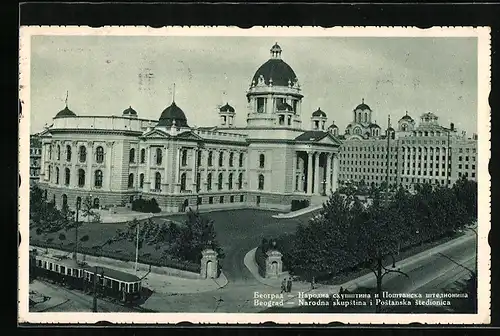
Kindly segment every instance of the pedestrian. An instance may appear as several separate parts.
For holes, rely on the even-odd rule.
[[[292,287],[292,277],[289,277],[287,283],[287,292],[289,292],[290,294]]]
[[[343,294],[344,291],[342,285],[339,290],[339,294]]]
[[[311,290],[315,289],[315,277],[313,276],[311,280]]]
[[[287,288],[287,282],[286,278],[283,278],[282,282],[281,283],[281,293],[286,292]]]

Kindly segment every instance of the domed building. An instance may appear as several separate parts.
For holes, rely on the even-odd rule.
[[[339,166],[338,150],[341,144],[335,133],[325,129],[327,114],[320,109],[311,113],[311,127],[302,128],[302,101],[304,97],[298,78],[292,67],[283,60],[281,47],[276,43],[270,48],[270,58],[262,64],[252,76],[246,95],[247,100],[246,123],[240,126],[234,122],[238,112],[229,102],[218,108],[219,124],[211,127],[194,127],[188,119],[193,116],[193,111],[184,110],[181,103],[172,100],[171,104],[158,114],[158,120],[144,119],[130,106],[118,116],[78,116],[67,108],[56,115],[51,126],[42,133],[42,161],[40,185],[59,207],[66,203],[72,208],[82,197],[91,197],[95,207],[118,206],[133,202],[137,198],[149,199],[155,198],[163,211],[175,212],[184,211],[188,208],[212,209],[249,206],[288,211],[293,200],[309,199],[312,203],[324,201],[323,197],[336,189]]]

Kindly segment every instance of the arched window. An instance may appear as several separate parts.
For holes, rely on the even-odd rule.
[[[56,167],[55,171],[56,173],[56,184],[59,184],[59,176],[60,170],[59,172],[59,167]]]
[[[199,192],[200,190],[201,174],[199,173],[197,173],[196,178],[196,191]]]
[[[228,188],[230,191],[233,187],[233,173],[230,173],[228,176]]]
[[[160,172],[156,172],[155,175],[155,190],[160,191],[161,187],[161,176]]]
[[[364,122],[368,122],[368,115],[366,112],[364,115]]]
[[[222,167],[223,166],[223,162],[224,152],[221,151],[219,154],[219,160],[218,164],[219,162],[219,167]]]
[[[234,153],[232,152],[230,152],[229,157],[229,166],[232,167],[233,167],[234,155]]]
[[[223,182],[223,174],[221,173],[219,173],[218,178],[218,190],[222,190]]]
[[[93,201],[93,208],[95,209],[99,209],[100,205],[99,198],[95,198]]]
[[[207,191],[210,191],[212,188],[212,173],[208,173],[207,178]]]
[[[208,156],[208,161],[207,159],[208,166],[212,166],[213,164],[213,152],[211,151],[209,151]]]
[[[62,196],[62,204],[63,208],[67,207],[67,196],[68,195],[64,194]]]
[[[181,184],[180,189],[181,187],[181,191],[185,191],[186,189],[186,173],[182,173],[181,176],[181,182],[180,182]]]
[[[102,146],[98,146],[96,149],[96,162],[98,163],[102,163],[104,160],[104,150]]]
[[[202,159],[202,152],[203,151],[199,150],[197,152],[197,163],[195,163],[199,166],[201,165]]]
[[[83,169],[79,169],[78,172],[78,186],[80,187],[84,187],[85,183],[85,171]]]
[[[144,175],[145,174],[141,173],[139,179],[139,188],[141,188],[142,190],[144,183]]]
[[[145,149],[143,149],[145,148],[141,149],[140,156],[140,163],[145,163]]]
[[[129,163],[135,163],[135,149],[133,148],[131,148],[129,152]]]
[[[260,154],[259,157],[259,166],[260,168],[264,168],[265,164],[265,156],[264,154]]]
[[[243,167],[244,155],[245,154],[241,153],[239,155],[239,167]]]
[[[187,150],[185,149],[183,149],[181,153],[181,164],[182,166],[186,166],[187,164]]]
[[[53,145],[49,144],[49,160],[52,160],[52,146]]]
[[[238,189],[242,189],[243,178],[243,174],[241,172],[238,177]]]
[[[72,149],[70,145],[67,145],[66,148],[66,161],[70,162],[71,161],[72,153]]]
[[[49,166],[48,173],[48,178],[49,182],[51,182],[52,174],[52,166]]]
[[[134,184],[134,174],[132,173],[130,173],[128,177],[128,188],[133,188]]]
[[[94,174],[94,186],[98,188],[102,187],[103,179],[103,174],[101,170],[96,170]]]
[[[81,162],[85,162],[86,160],[86,147],[82,145],[81,147],[80,145],[79,152],[79,161]]]
[[[156,163],[157,165],[161,165],[162,163],[162,152],[161,148],[157,148],[156,151]]]
[[[60,145],[57,145],[57,159],[59,162],[60,158],[61,150]]]
[[[259,190],[263,190],[264,188],[264,176],[263,174],[259,174],[258,179],[258,188]]]
[[[70,182],[71,174],[70,175],[70,170],[69,168],[65,168],[65,185],[68,186],[69,186]]]

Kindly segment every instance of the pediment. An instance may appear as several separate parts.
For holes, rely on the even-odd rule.
[[[341,144],[340,140],[339,140],[330,134],[326,134],[328,135],[318,141],[317,143],[333,145],[341,145]]]
[[[171,137],[170,135],[161,130],[157,129],[153,129],[147,132],[142,135],[142,138],[149,139],[167,139]]]

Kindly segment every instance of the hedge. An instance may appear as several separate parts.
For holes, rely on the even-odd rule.
[[[263,277],[265,277],[266,273],[266,262],[267,256],[266,252],[263,251],[263,246],[261,245],[257,247],[255,254],[255,260],[258,266],[258,270],[259,274]]]
[[[147,200],[140,198],[139,199],[135,199],[132,203],[132,210],[135,211],[146,213],[159,213],[161,210],[155,198],[150,198],[152,199]]]
[[[159,267],[167,267],[197,273],[199,273],[201,269],[201,265],[185,261],[174,260],[165,258],[157,258],[145,256],[139,256],[138,261],[141,263]],[[82,246],[78,247],[78,253],[99,257],[105,257],[126,262],[135,261],[135,258],[131,258],[129,255],[122,253],[107,251],[101,249],[99,250]],[[68,252],[72,252],[75,250],[67,246],[63,246],[60,244],[44,242],[36,240],[32,240],[29,244],[42,248],[49,248],[61,250]]]
[[[310,205],[310,201],[305,199],[306,200],[292,200],[291,205],[291,211],[297,211],[306,208]]]

